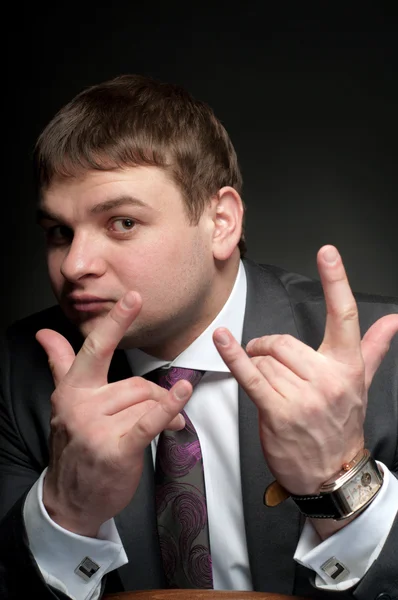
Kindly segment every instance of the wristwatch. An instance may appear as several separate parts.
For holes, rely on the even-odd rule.
[[[373,500],[381,488],[383,481],[383,476],[376,463],[367,449],[362,449],[350,463],[345,463],[336,477],[331,478],[321,486],[319,495],[311,495],[303,496],[291,495],[291,497],[305,516],[315,518],[340,520],[348,518],[364,508]]]

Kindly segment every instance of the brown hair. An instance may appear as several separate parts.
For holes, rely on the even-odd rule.
[[[242,179],[235,150],[227,132],[208,105],[193,98],[186,90],[174,84],[162,83],[141,75],[124,75],[85,89],[61,109],[49,123],[38,138],[35,149],[35,159],[39,189],[47,187],[54,177],[72,177],[87,169],[108,170],[125,166],[146,165],[158,166],[166,170],[181,191],[191,224],[196,224],[209,200],[224,186],[233,186],[240,194],[242,186]],[[243,233],[239,246],[242,255],[246,250]]]

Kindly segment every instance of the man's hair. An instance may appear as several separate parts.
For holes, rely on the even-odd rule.
[[[38,138],[35,149],[35,161],[37,181],[40,190],[49,186],[54,177],[73,177],[88,169],[106,170],[139,165],[158,166],[165,170],[181,191],[190,223],[197,224],[208,202],[224,186],[231,186],[241,193],[242,178],[236,154],[228,133],[207,104],[194,98],[183,88],[175,84],[163,83],[142,75],[122,75],[113,79],[85,89],[61,109],[49,123]],[[245,251],[244,233],[238,245],[242,255]]]

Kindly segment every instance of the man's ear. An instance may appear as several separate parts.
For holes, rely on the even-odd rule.
[[[244,212],[242,199],[237,191],[229,185],[220,189],[214,199],[215,200],[213,218],[214,223],[213,238],[213,255],[215,259],[222,260],[228,259],[236,248],[241,238],[243,217]]]

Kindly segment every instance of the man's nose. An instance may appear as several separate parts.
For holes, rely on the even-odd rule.
[[[90,276],[99,277],[105,273],[106,269],[106,262],[102,255],[101,245],[95,235],[81,234],[75,234],[61,265],[61,273],[68,281],[77,281],[84,277]]]

